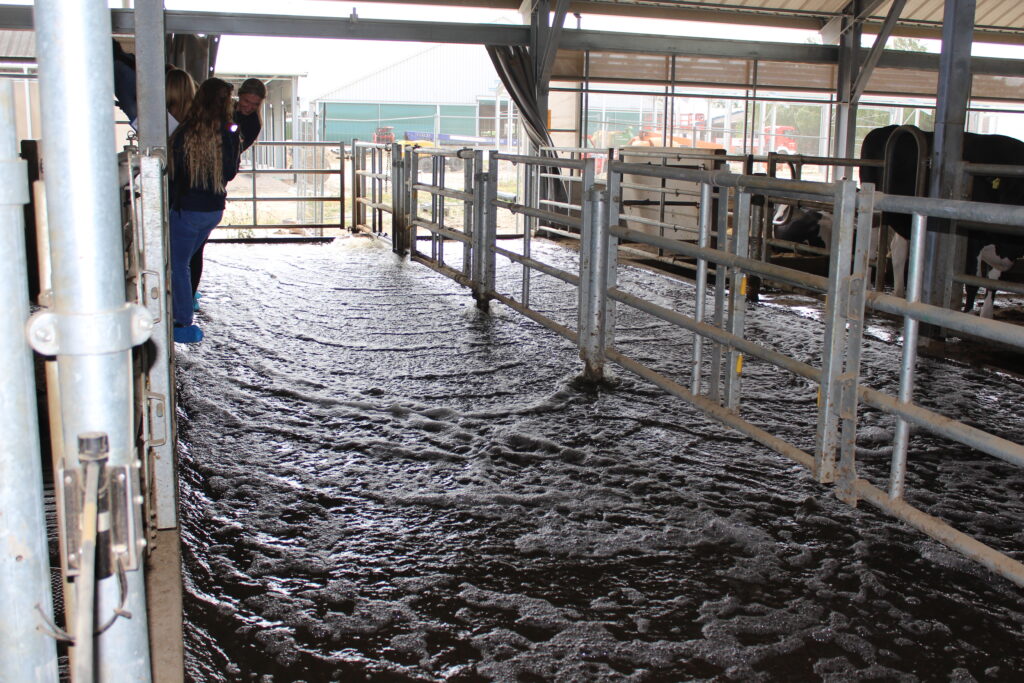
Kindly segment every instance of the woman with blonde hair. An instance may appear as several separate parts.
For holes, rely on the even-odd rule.
[[[197,87],[192,77],[185,71],[176,67],[168,69],[165,76],[165,95],[168,114],[168,135],[173,134],[180,122],[184,121],[188,113],[195,95]]]
[[[192,77],[184,70],[168,65],[165,72],[165,91],[168,137],[172,134],[186,116],[196,91],[196,84]],[[138,130],[138,108],[136,98],[136,76],[134,55],[124,52],[118,42],[114,39],[114,89],[117,105],[126,115],[132,128]]]
[[[189,261],[220,221],[225,207],[226,185],[237,174],[240,151],[240,140],[233,119],[232,85],[220,79],[212,77],[199,86],[190,109],[170,141],[171,152],[169,170],[172,311],[174,318],[174,340],[183,343],[195,343],[203,338],[202,331],[193,322],[192,292]]]

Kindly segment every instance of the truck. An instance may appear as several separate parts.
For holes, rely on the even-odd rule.
[[[783,154],[797,154],[797,141],[789,135],[796,134],[796,127],[787,125],[766,126],[761,133],[755,134],[754,138],[732,137],[729,141],[729,147],[730,153],[746,153],[758,155],[765,155],[771,152]],[[717,139],[720,145],[725,146],[725,138],[721,137]]]

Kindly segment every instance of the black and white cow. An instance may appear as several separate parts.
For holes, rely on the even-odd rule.
[[[786,205],[780,205],[773,218],[774,234],[775,239],[791,241],[800,244],[804,243],[817,247],[827,247],[830,242],[830,234],[832,219],[831,213]]]
[[[971,231],[968,236],[965,270],[995,279],[1024,255],[1024,238],[991,232]],[[965,133],[962,158],[969,163],[1024,165],[1024,142],[1006,136]],[[926,155],[931,148],[934,137],[933,133],[907,126],[911,133],[901,133],[894,140],[895,147],[891,169],[892,185],[888,190],[891,194],[916,195],[917,151],[912,131],[919,131],[926,143]],[[974,178],[969,198],[973,201],[1024,205],[1024,178],[1010,177],[979,176]],[[894,295],[904,296],[904,274],[911,227],[911,215],[885,212],[881,218],[901,239],[894,238],[891,246],[894,271]],[[861,159],[884,160],[886,143],[898,126],[893,125],[870,131],[862,143]],[[870,182],[882,190],[882,168],[862,167],[860,173],[862,183]],[[967,286],[964,311],[973,310],[978,287]],[[991,319],[994,290],[988,290],[981,314]],[[988,265],[988,272],[984,272],[983,264]]]

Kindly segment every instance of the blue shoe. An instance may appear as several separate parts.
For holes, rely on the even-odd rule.
[[[195,292],[193,299],[193,311],[197,313],[200,309],[199,299],[203,296],[200,292]]]
[[[196,324],[186,326],[175,326],[173,331],[174,341],[180,343],[199,343],[204,336],[202,331]]]

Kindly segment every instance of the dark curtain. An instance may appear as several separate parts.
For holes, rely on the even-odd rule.
[[[531,59],[527,48],[522,46],[486,46],[487,51],[506,91],[510,94],[521,114],[526,131],[531,140],[540,147],[553,146],[546,125],[546,113],[539,110],[536,96],[536,86]]]
[[[522,46],[485,46],[504,88],[510,95],[519,111],[528,137],[539,147],[552,147],[553,143],[547,129],[546,112],[539,109],[536,93],[536,85],[533,66],[528,49]],[[562,181],[549,178],[550,182],[542,184],[542,191],[546,198],[561,202],[568,202],[568,194]],[[560,174],[560,169],[551,167],[546,170],[553,174]],[[542,156],[558,157],[554,152],[542,152]]]

